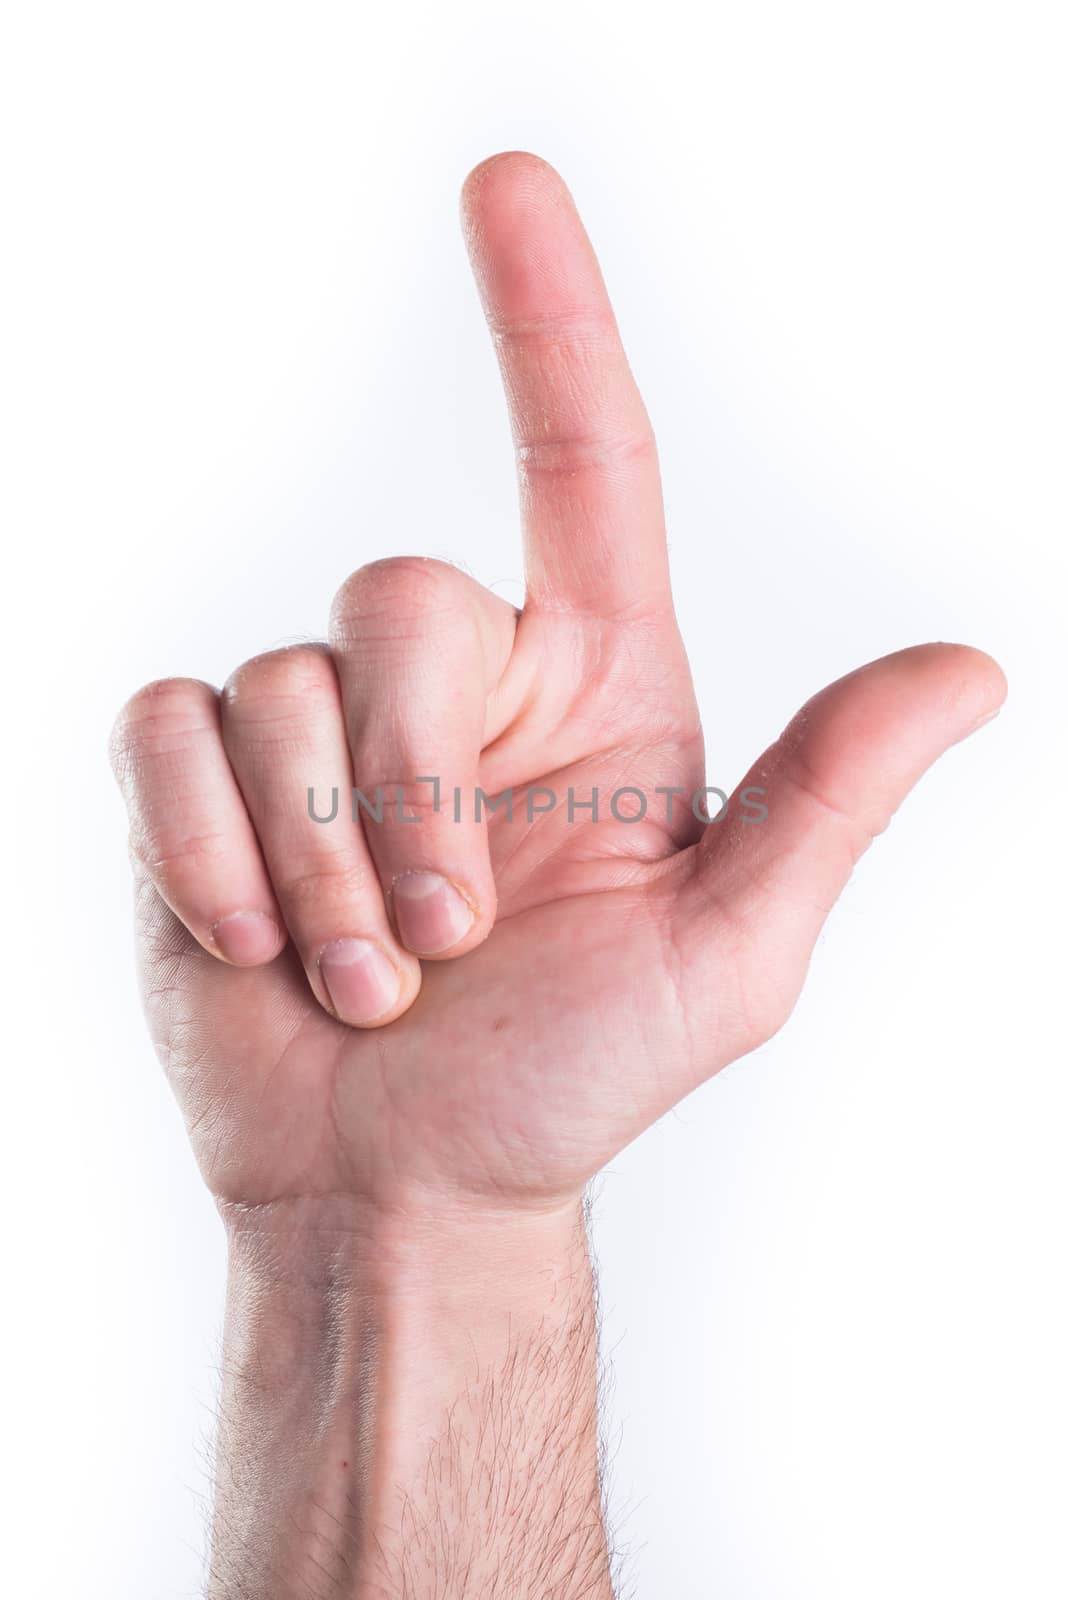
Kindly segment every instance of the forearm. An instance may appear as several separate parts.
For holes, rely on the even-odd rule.
[[[388,1214],[349,1200],[229,1213],[230,1265],[210,1600],[351,1600],[450,1600],[477,1595],[480,1600],[611,1600],[599,1472],[593,1283],[580,1208],[518,1216]]]

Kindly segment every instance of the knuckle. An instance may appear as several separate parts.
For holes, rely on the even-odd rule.
[[[351,574],[337,591],[331,612],[331,640],[344,647],[362,636],[396,632],[408,626],[422,627],[430,620],[454,613],[465,604],[470,581],[465,574],[446,562],[432,558],[414,557],[397,557],[374,561]]]
[[[619,334],[614,313],[606,307],[602,310],[588,309],[543,313],[525,318],[490,316],[489,325],[495,345],[515,365],[544,369],[547,363],[558,365],[561,359],[596,363],[602,366],[613,360],[619,365]]]
[[[373,889],[377,892],[379,883],[370,865],[347,857],[335,861],[325,860],[294,862],[272,873],[276,891],[288,910],[298,916],[307,911],[320,921],[323,907],[334,909],[352,904],[365,898]]]
[[[217,696],[212,686],[198,680],[181,678],[168,678],[154,681],[142,687],[125,702],[113,724],[109,740],[109,751],[113,767],[121,778],[131,764],[149,758],[183,752],[199,735],[215,727]]]
[[[223,831],[185,835],[167,830],[167,837],[160,838],[155,829],[146,824],[131,830],[129,846],[131,855],[153,880],[165,889],[180,888],[191,879],[214,873],[232,859],[232,839]]]
[[[333,669],[325,647],[300,645],[281,648],[263,653],[243,663],[231,673],[223,688],[222,699],[224,708],[258,720],[284,719],[305,713],[309,698],[318,698],[333,691]]]
[[[840,839],[846,856],[848,870],[852,870],[872,842],[874,836],[884,831],[890,820],[888,812],[870,823],[856,816],[840,802],[817,777],[806,760],[802,748],[793,750],[783,764],[780,775],[783,782],[825,825],[826,837]]]
[[[647,425],[619,432],[594,425],[577,425],[570,433],[547,433],[543,436],[534,429],[527,430],[516,442],[516,455],[520,472],[526,477],[543,476],[569,476],[587,469],[623,474],[656,458],[657,452],[654,435]]]
[[[364,776],[359,788],[366,801],[361,810],[361,822],[365,830],[388,828],[416,819],[420,822],[432,821],[443,816],[448,820],[454,792],[440,777],[436,777],[431,764],[413,767],[411,776],[383,778],[367,776],[380,770],[372,756],[363,757],[357,750],[355,763]]]

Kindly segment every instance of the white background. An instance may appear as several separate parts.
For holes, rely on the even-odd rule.
[[[1064,69],[1053,4],[605,4],[449,5],[22,4],[10,12],[1,49],[6,722],[4,1121],[5,1458],[15,1477],[2,1585],[20,1600],[168,1600],[198,1592],[224,1262],[220,1232],[139,1021],[130,960],[124,826],[103,753],[113,711],[139,682],[173,672],[221,680],[244,655],[323,628],[330,595],[348,571],[371,557],[412,551],[453,557],[513,598],[521,571],[505,414],[455,221],[458,186],[471,164],[500,147],[536,149],[564,171],[594,236],[661,443],[679,604],[707,719],[710,782],[729,787],[809,692],[863,660],[925,638],[966,639],[995,653],[1011,680],[1002,718],[946,757],[864,862],[817,951],[807,992],[785,1033],[703,1089],[617,1161],[599,1191],[597,1237],[612,1368],[613,1496],[640,1600],[880,1600],[1066,1593],[1065,1185],[1063,632],[1065,379]]]

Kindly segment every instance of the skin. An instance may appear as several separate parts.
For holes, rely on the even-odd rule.
[[[390,1474],[428,1527],[450,1520],[482,1530],[454,1592],[504,1535],[491,1519],[414,1493],[442,1416],[472,1405],[456,1454],[473,1483],[481,1389],[471,1390],[470,1343],[482,1339],[480,1372],[557,1350],[575,1458],[538,1430],[535,1383],[521,1406],[528,1439],[571,1464],[554,1503],[557,1527],[587,1526],[597,1483],[589,1277],[579,1223],[584,1185],[621,1148],[709,1075],[773,1035],[794,1006],[819,929],[858,859],[932,760],[995,713],[1006,691],[996,663],[966,646],[931,643],[873,662],[815,696],[743,780],[720,822],[703,826],[687,802],[705,782],[701,725],[672,605],[655,445],[586,235],[559,175],[535,157],[510,152],[481,164],[463,186],[463,226],[506,388],[516,448],[528,578],[522,614],[450,566],[416,557],[375,563],[352,574],[333,601],[328,645],[273,652],[239,666],[220,693],[192,679],[149,684],[125,705],[112,738],[113,762],[130,810],[140,968],[148,1022],[230,1233],[233,1268],[228,1341],[262,1363],[264,1321],[290,1328],[276,1383],[307,1402],[281,1421],[236,1388],[226,1402],[222,1448],[253,1455],[284,1438],[303,1464],[296,1479],[249,1471],[216,1529],[217,1594],[295,1592],[278,1561],[250,1580],[268,1511],[315,1486],[350,1533],[327,1552],[338,1593],[451,1593],[433,1550],[402,1580],[388,1577]],[[342,1414],[304,1377],[320,1360],[321,1304],[341,1281],[354,1320],[375,1325],[379,1363],[421,1400],[386,1406],[363,1353],[348,1349]],[[369,1383],[380,1419],[360,1449],[361,1486],[335,1505],[324,1451],[308,1456],[293,1441],[327,1413],[340,1439]],[[501,1594],[608,1594],[603,1535],[552,1577],[515,1570]],[[602,797],[599,821],[564,806],[528,822],[523,794],[532,785]],[[345,805],[351,787],[388,794],[382,822],[352,826]],[[616,821],[606,802],[624,784],[650,795],[643,821]],[[432,871],[453,887],[452,912],[415,922]],[[475,823],[468,796],[514,789],[514,809]],[[317,826],[306,811],[309,784],[321,808],[338,786],[340,818]],[[755,826],[740,792],[761,788],[768,819]],[[388,802],[399,784],[418,823],[401,823]],[[446,805],[434,814],[425,775],[440,775]],[[451,787],[465,794],[464,820],[452,821]],[[670,821],[656,788],[679,788]],[[530,1505],[530,1549],[545,1536]]]

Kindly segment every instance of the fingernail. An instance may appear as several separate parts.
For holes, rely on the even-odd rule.
[[[224,917],[212,926],[210,930],[213,940],[225,959],[237,965],[255,965],[270,959],[278,952],[282,941],[278,925],[271,917],[261,912],[241,911]]]
[[[402,941],[413,953],[427,955],[438,953],[451,948],[469,931],[474,919],[473,911],[462,895],[444,878],[433,872],[414,871],[403,874],[393,882],[393,897],[396,920]]]
[[[344,1022],[365,1023],[380,1017],[395,1005],[400,989],[400,977],[392,963],[377,945],[367,939],[339,939],[324,947],[319,958],[319,967],[334,1010]]]
[[[979,716],[958,737],[954,742],[959,743],[969,738],[982,727],[998,716],[1001,708],[1000,706]]]

